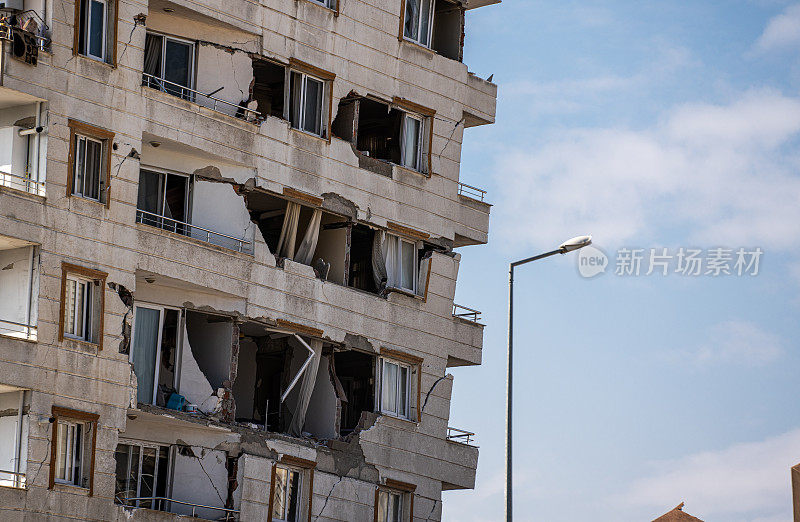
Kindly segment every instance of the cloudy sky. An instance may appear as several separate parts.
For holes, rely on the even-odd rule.
[[[568,521],[648,521],[686,501],[685,511],[708,521],[791,521],[789,468],[800,461],[800,323],[800,4],[778,0],[571,1],[508,0],[468,13],[465,63],[482,78],[492,74],[499,87],[497,125],[466,130],[461,180],[488,190],[493,209],[490,245],[464,248],[456,302],[485,311],[484,365],[478,368],[456,368],[451,425],[477,432],[481,450],[476,491],[446,493],[444,519],[450,521],[499,520],[503,512],[503,436],[508,262],[550,249],[569,237],[590,233],[609,262],[606,272],[590,278],[580,276],[576,254],[547,259],[521,268],[517,274],[515,348],[515,515],[517,520]],[[699,249],[704,263],[700,276],[676,273],[679,250]],[[731,253],[731,275],[706,275],[708,257],[715,248]],[[758,274],[733,270],[737,250],[760,250]],[[640,275],[615,275],[622,260],[620,249],[642,252]],[[647,276],[651,250],[667,254],[667,276],[660,266]]]

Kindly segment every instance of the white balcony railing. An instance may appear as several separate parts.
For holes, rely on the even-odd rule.
[[[227,114],[227,112],[220,109],[220,107],[226,107],[233,112],[236,117],[250,121],[259,121],[263,119],[262,115],[258,111],[215,97],[211,94],[206,94],[182,85],[145,73],[143,73],[143,77],[142,84],[147,86],[186,100],[194,102],[213,110]],[[201,100],[205,100],[204,104]]]
[[[483,202],[487,191],[464,183],[459,182],[458,187],[458,194],[464,196]]]
[[[0,335],[2,336],[16,338],[31,341],[37,341],[37,327],[33,325],[29,325],[0,319]]]
[[[464,319],[476,323],[480,321],[482,312],[477,310],[453,303],[453,311],[452,313],[453,317]]]
[[[12,471],[0,470],[0,487],[6,487],[22,489],[26,487],[26,477],[25,473],[14,472]]]
[[[225,234],[156,214],[137,209],[136,219],[137,223],[148,225],[196,239],[212,244],[240,252],[251,254],[253,250],[253,246],[251,242],[242,238],[238,238]]]
[[[176,504],[189,507],[191,508],[191,517],[197,517],[197,510],[214,510],[223,514],[214,520],[236,521],[241,511],[232,509],[205,505],[181,501],[164,497],[133,497],[121,499],[124,506],[129,508],[142,507],[155,510],[169,512],[173,509],[172,504]]]
[[[468,445],[473,445],[475,433],[459,429],[458,428],[448,427],[447,436],[448,441],[456,442]]]
[[[7,187],[23,191],[43,197],[45,196],[45,183],[42,181],[35,181],[28,178],[5,172],[0,171],[0,187]]]

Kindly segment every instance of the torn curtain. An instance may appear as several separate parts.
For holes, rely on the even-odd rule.
[[[314,353],[312,358],[303,375],[299,390],[297,404],[289,428],[289,433],[293,436],[300,437],[305,423],[306,413],[315,384],[321,358],[322,354],[322,341],[316,339],[312,339],[309,344]]]

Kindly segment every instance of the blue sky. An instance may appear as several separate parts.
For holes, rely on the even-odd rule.
[[[789,468],[800,461],[799,378],[800,234],[800,4],[775,0],[663,2],[505,0],[502,4],[467,13],[465,63],[482,78],[492,74],[499,88],[497,124],[465,131],[461,180],[488,190],[493,209],[489,246],[464,247],[456,302],[484,311],[485,333],[482,367],[456,369],[450,425],[476,432],[481,450],[476,491],[445,493],[445,521],[499,520],[503,512],[503,445],[508,262],[553,248],[569,237],[590,233],[611,264],[607,272],[590,279],[579,276],[576,254],[551,258],[521,268],[517,274],[515,344],[515,515],[517,520],[574,521],[578,520],[649,521],[685,500],[687,512],[706,520],[777,522],[791,520]],[[616,252],[621,248],[654,248],[762,248],[758,276],[613,275]]]

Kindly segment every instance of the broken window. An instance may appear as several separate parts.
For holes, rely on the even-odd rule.
[[[93,483],[92,471],[94,467],[96,432],[97,427],[98,415],[53,406],[52,410],[54,431],[52,440],[53,464],[50,471],[50,484],[58,483],[65,484],[87,489],[92,495]]]
[[[62,262],[61,319],[59,333],[61,339],[67,338],[96,344],[102,349],[102,319],[104,307],[104,292],[106,273]]]
[[[110,147],[114,134],[103,129],[69,119],[70,137],[69,172],[67,190],[68,195],[73,195],[102,202],[108,205],[109,201],[108,192],[110,181]]]
[[[15,391],[3,391],[0,395],[0,486],[5,487],[24,488],[26,484],[27,452],[28,448],[28,413],[30,397],[23,388]],[[3,385],[2,388],[9,390],[14,390],[14,387]]]
[[[361,98],[358,104],[357,149],[369,157],[399,164],[402,158],[401,148],[402,112],[383,103],[367,98]]]
[[[116,48],[116,7],[117,3],[112,0],[80,0],[75,2],[75,45],[74,52],[104,62],[115,64],[116,57],[112,54]]]
[[[189,235],[190,208],[192,189],[193,185],[191,176],[167,172],[159,172],[144,169],[140,171],[137,207],[137,222],[157,227],[184,235]]]
[[[264,116],[272,116],[280,118],[285,118],[284,109],[286,68],[270,61],[261,59],[253,59],[253,66],[254,81],[253,86],[253,98],[257,103],[257,111]]]
[[[136,442],[124,442],[117,445],[114,456],[116,465],[115,482],[115,502],[130,507],[141,507],[151,509],[163,510],[168,508],[163,499],[168,497],[168,486],[171,454],[169,446],[147,444]]]
[[[155,33],[148,32],[146,36],[143,75],[143,85],[160,90],[187,100],[194,100],[192,91],[194,82],[195,43],[191,41]]]
[[[301,72],[291,71],[290,100],[290,120],[294,128],[322,137],[326,134],[324,127],[328,124],[324,122],[324,105],[326,81]]]
[[[318,244],[323,213],[320,208],[312,208],[293,201],[289,201],[264,193],[259,193],[248,196],[248,206],[252,218],[258,225],[264,239],[271,252],[278,258],[287,258],[310,266],[315,259],[314,255]]]
[[[374,384],[375,356],[357,351],[346,351],[334,353],[335,372],[342,387],[346,401],[343,400],[341,405],[340,434],[346,436],[358,427],[362,412],[375,412],[375,388]]]
[[[431,20],[433,16],[433,0],[405,0],[404,27],[403,33],[404,37],[426,47],[430,46],[431,30],[432,29]]]
[[[271,515],[272,522],[299,522],[300,518],[301,505],[300,503],[301,497],[302,475],[300,470],[290,468],[278,465],[276,467],[274,476],[276,481],[272,484]]]
[[[375,293],[386,287],[386,283],[385,279],[376,281],[373,269],[373,251],[376,232],[371,228],[361,225],[354,225],[352,229],[349,270],[348,286],[362,290]]]
[[[171,396],[177,392],[176,368],[179,338],[180,310],[148,304],[135,306],[131,358],[137,378],[137,400],[142,403],[168,407]]]
[[[446,0],[435,0],[431,48],[441,55],[454,60],[462,61],[463,55],[464,9],[459,3]]]
[[[0,236],[0,336],[31,340],[37,340],[37,329],[39,273],[39,247],[28,242],[5,236]]]

